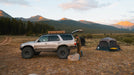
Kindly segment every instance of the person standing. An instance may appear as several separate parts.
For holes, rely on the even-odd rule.
[[[77,48],[77,53],[81,54],[79,55],[82,56],[81,53],[81,41],[78,35],[75,35]]]

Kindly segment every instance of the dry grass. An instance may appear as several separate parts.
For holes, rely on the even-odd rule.
[[[35,73],[39,75],[71,75],[69,74],[74,75],[134,75],[134,59],[133,61],[134,55],[134,46],[132,45],[126,45],[120,42],[122,50],[122,51],[115,52],[99,51],[95,50],[97,45],[99,41],[99,39],[87,39],[86,47],[82,47],[83,52],[84,56],[82,57],[81,57],[80,61],[75,62],[71,62],[66,59],[60,59],[58,58],[56,53],[46,52],[43,53],[43,52],[38,56],[34,56],[34,58],[30,59],[25,59],[21,58],[21,52],[19,49],[21,43],[28,41],[32,41],[37,39],[38,37],[17,36],[12,36],[12,40],[10,44],[4,46],[0,46],[0,75],[27,75],[33,73]],[[72,50],[71,53],[72,54],[76,52],[76,50]]]
[[[0,42],[2,42],[4,40],[5,36],[0,36]]]

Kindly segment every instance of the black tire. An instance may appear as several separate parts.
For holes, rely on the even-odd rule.
[[[70,52],[70,51],[66,46],[62,46],[58,49],[57,54],[60,59],[66,59],[68,56]]]
[[[39,55],[41,53],[39,52],[35,52],[34,55]]]
[[[34,52],[32,48],[30,47],[25,47],[22,51],[22,57],[26,59],[29,59],[33,57],[34,56]]]

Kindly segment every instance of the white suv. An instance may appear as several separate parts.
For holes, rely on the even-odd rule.
[[[41,51],[42,52],[50,52],[54,51],[52,52],[57,52],[57,54],[59,57],[60,58],[67,58],[68,54],[69,56],[70,50],[71,49],[76,47],[76,43],[74,37],[73,38],[72,34],[48,34],[46,35],[42,35],[40,38],[35,41],[25,43],[21,44],[20,48],[22,52],[22,57],[26,59],[31,58],[35,55],[39,55]]]

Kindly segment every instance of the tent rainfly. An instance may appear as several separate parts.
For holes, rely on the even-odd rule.
[[[100,50],[111,51],[119,51],[120,50],[120,46],[118,45],[116,40],[112,38],[108,37],[101,39],[98,46],[97,46],[96,50]]]

